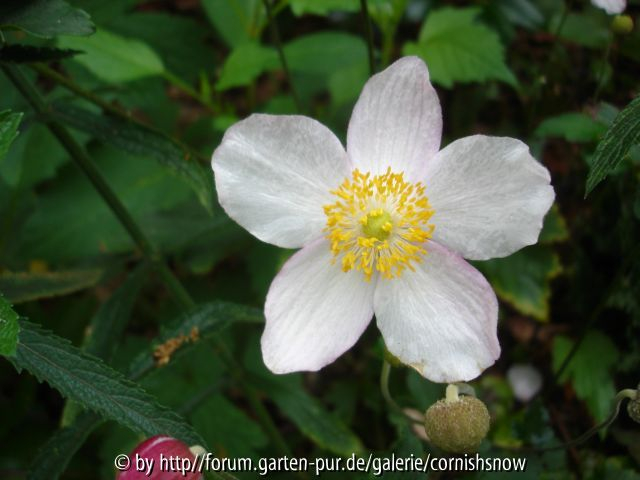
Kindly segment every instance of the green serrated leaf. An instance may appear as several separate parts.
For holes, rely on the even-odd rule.
[[[632,147],[640,143],[640,96],[634,99],[631,103],[618,114],[610,127],[599,144],[592,160],[592,167],[587,179],[585,197],[621,163]]]
[[[20,328],[17,314],[12,308],[11,304],[0,294],[0,355],[11,357],[15,356]]]
[[[267,19],[264,5],[262,0],[203,0],[202,5],[207,16],[210,21],[227,45],[231,47],[235,47],[259,38]]]
[[[0,273],[0,289],[12,303],[20,303],[69,294],[96,285],[102,277],[103,272],[99,270],[77,270],[73,271],[41,272],[6,272]]]
[[[268,389],[270,396],[284,415],[292,420],[302,433],[322,448],[345,457],[362,454],[364,448],[360,440],[343,422],[328,411],[321,403],[304,391],[301,385],[296,385],[292,382],[276,382],[270,381]]]
[[[10,110],[0,111],[0,161],[2,161],[8,151],[11,144],[18,134],[17,129],[20,123],[23,113],[12,113]]]
[[[146,264],[142,265],[132,272],[122,284],[100,307],[90,322],[82,348],[84,352],[106,361],[110,361],[117,342],[123,333],[130,318],[133,306],[147,274]],[[63,411],[61,425],[66,426],[70,425],[80,410],[80,406],[76,402],[68,401]]]
[[[94,429],[103,421],[100,416],[92,412],[82,412],[73,423],[56,431],[45,444],[40,447],[31,463],[28,475],[26,480],[55,480],[60,477],[65,470],[72,457],[85,441],[93,429]]]
[[[477,268],[484,273],[500,298],[510,304],[523,314],[530,315],[540,321],[548,321],[549,315],[550,280],[561,272],[560,260],[556,253],[549,247],[541,245],[535,245],[524,248],[508,257],[473,263]]]
[[[489,80],[500,80],[513,86],[517,85],[517,80],[506,64],[504,48],[497,33],[476,20],[481,11],[477,8],[456,9],[452,8],[442,8],[429,14],[423,26],[417,43],[406,43],[402,51],[406,55],[418,55],[427,63],[432,81],[450,88],[454,83],[483,82]]]
[[[89,134],[106,143],[132,154],[153,158],[175,175],[183,179],[193,189],[201,203],[209,213],[213,213],[214,205],[214,196],[213,177],[210,171],[192,157],[190,153],[166,136],[158,132],[118,118],[106,115],[102,115],[68,104],[54,104],[53,111],[54,116],[72,127]]]
[[[73,35],[84,36],[94,34],[95,28],[88,14],[82,10],[72,7],[64,0],[4,0],[0,6],[0,28],[16,28],[38,37],[49,38],[59,35]]]
[[[6,45],[0,49],[0,62],[15,63],[24,63],[47,62],[59,60],[73,56],[81,52],[76,50],[62,49],[47,47],[39,47],[28,45],[22,45],[17,44],[13,45]]]
[[[120,373],[108,366],[96,357],[88,355],[72,345],[66,340],[55,335],[30,322],[22,321],[16,355],[14,361],[17,368],[27,370],[41,381],[45,381],[67,398],[78,402],[86,408],[118,422],[131,429],[147,436],[161,434],[173,436],[189,444],[204,444],[203,440],[179,415],[165,407],[160,405],[138,385],[128,380]]]
[[[598,422],[604,420],[610,412],[612,400],[616,393],[611,374],[612,367],[618,362],[619,354],[615,344],[605,335],[597,331],[589,331],[584,338],[573,357],[561,376],[560,381],[564,382],[571,380],[577,396],[586,402],[592,415]],[[564,362],[575,343],[566,337],[562,336],[557,336],[554,341],[553,348],[553,367],[556,372]]]
[[[276,68],[279,64],[277,53],[274,49],[252,42],[243,44],[235,48],[227,58],[225,62],[219,79],[215,88],[219,91],[223,91],[231,88],[249,85],[260,75],[265,71]]]
[[[83,51],[86,54],[76,56],[73,60],[84,66],[96,76],[102,80],[113,83],[122,83],[152,76],[160,76],[166,71],[161,57],[145,43],[139,40],[123,37],[100,28],[93,36],[87,38],[65,37],[58,39],[58,47]]]
[[[560,137],[572,142],[594,142],[599,140],[606,130],[606,125],[583,113],[572,112],[559,115],[545,119],[538,127],[535,131],[534,135],[541,138],[554,137]]]

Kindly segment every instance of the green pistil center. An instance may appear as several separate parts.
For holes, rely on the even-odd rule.
[[[362,220],[363,227],[362,228],[364,234],[369,238],[374,237],[381,241],[385,240],[389,237],[392,230],[392,219],[389,213],[381,209],[377,210],[374,210],[368,213]]]

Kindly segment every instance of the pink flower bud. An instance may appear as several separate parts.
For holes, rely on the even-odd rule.
[[[128,455],[119,455],[115,460],[115,466],[119,471],[116,480],[199,480],[203,477],[198,470],[198,465],[193,468],[196,457],[187,445],[172,437],[157,435],[146,440],[140,444]]]

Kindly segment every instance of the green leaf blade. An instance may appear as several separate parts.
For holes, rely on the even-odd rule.
[[[162,60],[154,50],[142,41],[118,35],[100,28],[93,36],[87,38],[63,37],[58,40],[58,47],[86,52],[85,55],[79,55],[73,59],[84,66],[96,76],[102,80],[113,83],[123,83],[151,76],[162,76],[166,71]]]
[[[4,0],[0,6],[0,28],[11,27],[41,38],[52,38],[58,35],[68,35],[85,36],[92,35],[95,31],[95,27],[91,21],[89,16],[85,11],[72,7],[64,0]]]
[[[562,271],[560,260],[558,256],[550,247],[543,245],[533,245],[525,248],[507,257],[474,263],[478,269],[485,275],[500,298],[510,304],[523,314],[531,316],[540,321],[549,321],[549,301],[551,294],[550,281]]]
[[[559,380],[563,382],[571,381],[577,396],[585,401],[594,418],[598,421],[602,421],[608,416],[613,398],[616,392],[611,373],[612,369],[619,359],[619,353],[615,345],[610,338],[597,331],[593,330],[588,332]],[[564,362],[574,345],[574,341],[562,336],[557,336],[554,342],[553,349],[553,367],[556,372]]]
[[[52,334],[31,323],[22,321],[16,356],[14,361],[17,367],[28,371],[41,381],[45,381],[66,397],[75,401],[107,418],[114,420],[133,430],[148,436],[163,434],[173,436],[189,444],[203,444],[201,437],[176,413],[160,405],[138,385],[126,379],[123,375],[109,367],[96,357],[85,354],[65,340]]]
[[[640,96],[634,99],[630,104],[619,113],[599,144],[594,155],[593,161],[593,166],[587,177],[585,198],[589,195],[598,184],[603,180],[621,163],[632,147],[640,143]]]

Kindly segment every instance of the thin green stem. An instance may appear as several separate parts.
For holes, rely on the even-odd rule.
[[[44,117],[50,130],[68,152],[75,163],[82,170],[124,227],[143,254],[156,268],[175,298],[186,311],[196,305],[186,290],[165,263],[161,256],[153,247],[133,218],[86,153],[65,128],[51,118],[50,109],[40,94],[30,83],[18,67],[10,65],[3,65],[2,69],[9,79],[31,105],[36,112]],[[242,367],[238,364],[220,339],[216,337],[215,342],[222,359],[228,366],[234,375],[239,378],[249,401],[253,406],[267,433],[271,435],[275,444],[286,455],[291,454],[286,443],[278,431],[268,413],[260,401],[254,388],[245,381]]]
[[[363,20],[365,27],[365,35],[367,43],[368,51],[368,57],[370,72],[371,76],[376,73],[375,63],[374,48],[373,31],[371,23],[371,19],[369,13],[367,0],[360,0],[361,12]]]
[[[499,448],[510,450],[528,452],[543,452],[564,449],[584,443],[587,440],[604,428],[606,428],[615,421],[619,413],[622,402],[626,399],[630,400],[636,397],[637,391],[634,389],[624,389],[616,394],[613,401],[613,407],[609,415],[605,420],[591,428],[577,438],[568,441],[561,444],[544,447],[515,447],[499,446]]]
[[[298,113],[302,113],[302,105],[293,81],[292,75],[287,62],[282,43],[278,26],[274,14],[271,2],[270,0],[263,0],[267,15],[268,22],[271,30],[272,40],[276,47],[281,65],[285,73],[291,94],[295,104]]]

